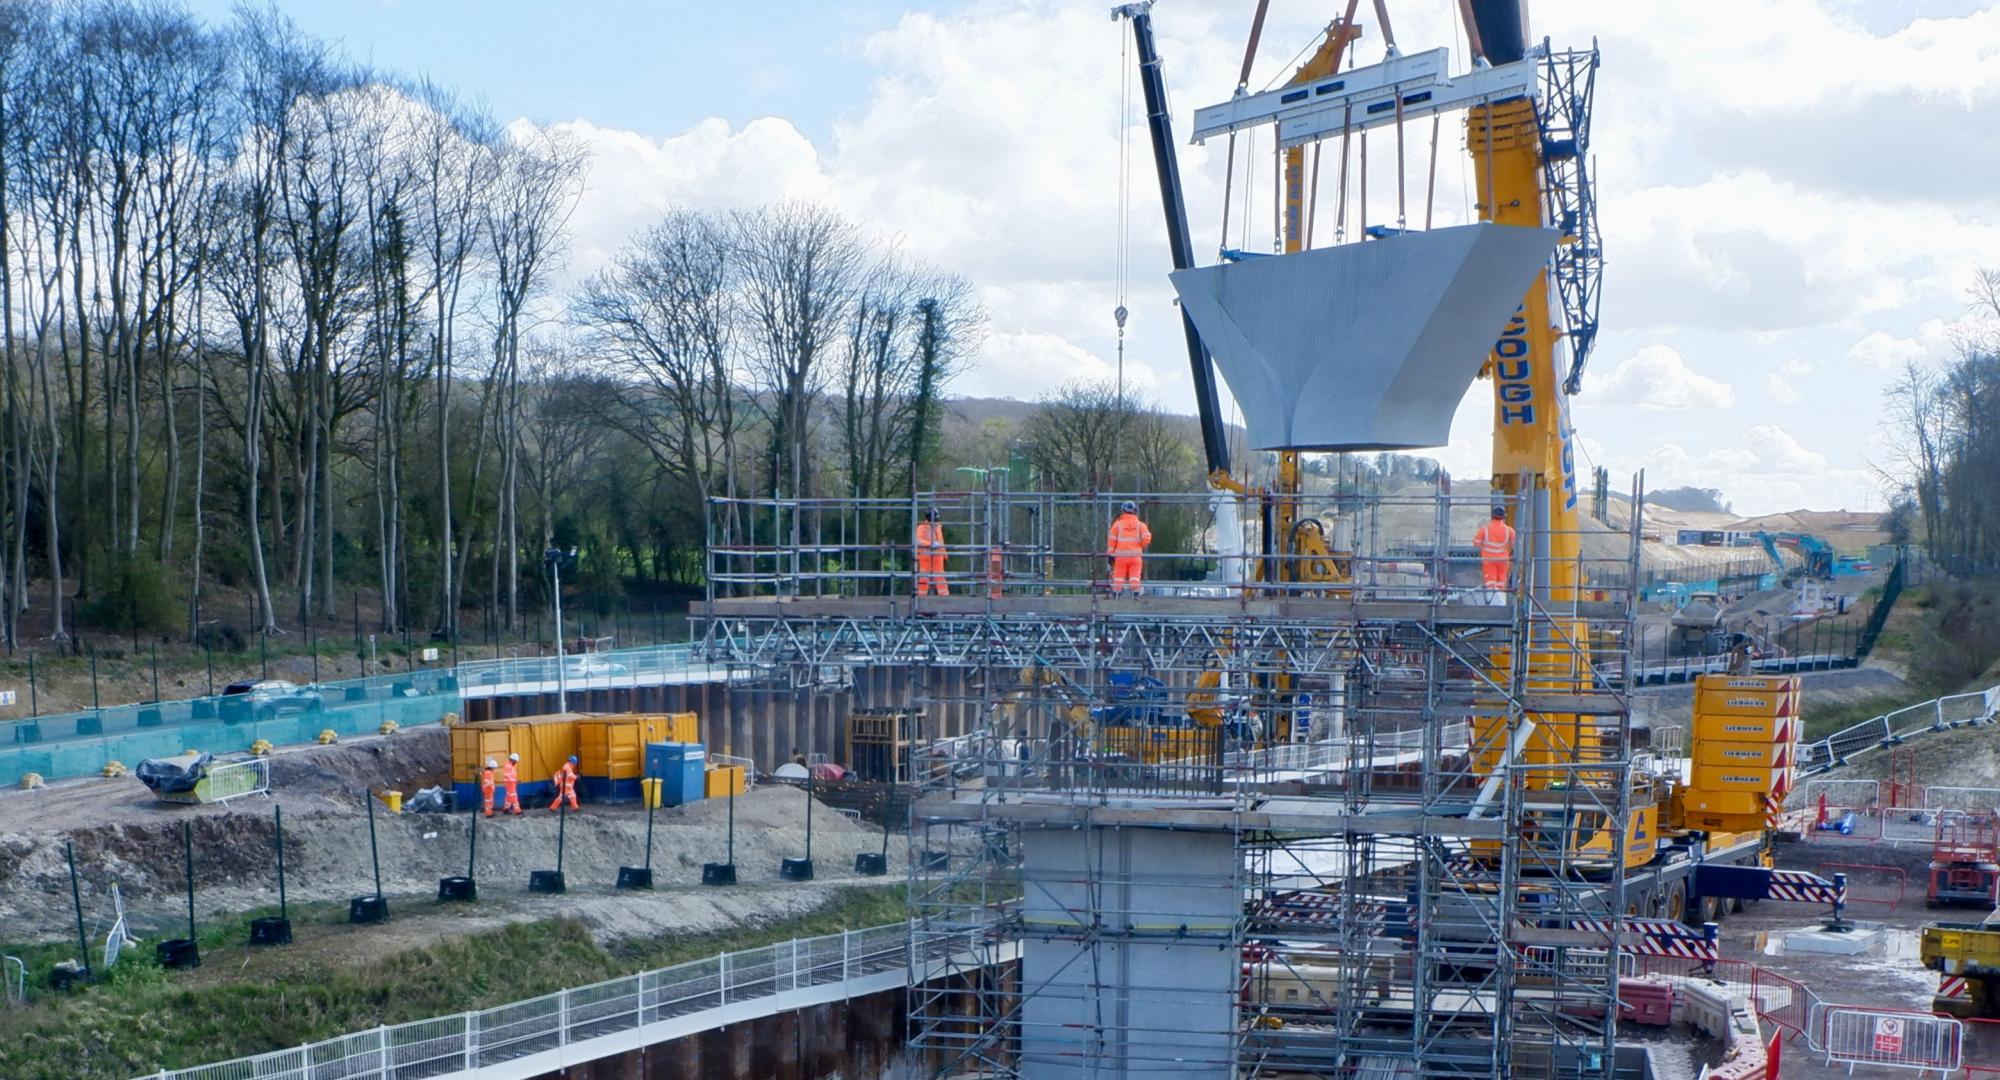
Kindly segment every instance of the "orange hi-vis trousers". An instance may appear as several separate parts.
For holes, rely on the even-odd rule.
[[[1111,588],[1113,593],[1128,591],[1140,592],[1143,567],[1143,553],[1153,540],[1149,527],[1134,514],[1128,512],[1120,515],[1112,524],[1107,535],[1107,554],[1112,558],[1112,573]]]
[[[557,773],[553,782],[555,796],[548,809],[555,811],[566,799],[569,809],[579,809],[575,792],[576,774],[566,767]]]
[[[1138,554],[1127,556],[1114,556],[1112,562],[1111,588],[1114,593],[1125,591],[1139,592],[1141,587],[1143,559]]]
[[[519,800],[518,783],[518,772],[514,764],[510,761],[503,765],[500,777],[501,785],[504,790],[505,796],[503,809],[507,812],[516,815],[522,814],[523,810]]]
[[[940,596],[950,595],[945,576],[946,550],[941,526],[930,522],[920,522],[916,528],[915,541],[915,555],[918,571],[916,595],[922,596],[934,593]]]

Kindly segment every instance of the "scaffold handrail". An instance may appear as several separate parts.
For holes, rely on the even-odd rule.
[[[847,498],[711,499],[706,573],[709,601],[752,598],[913,597],[940,581],[947,595],[1006,597],[1111,594],[1115,585],[1105,537],[1122,504],[1132,502],[1152,528],[1153,542],[1141,556],[1145,596],[1275,598],[1306,597],[1505,606],[1511,594],[1485,588],[1473,534],[1493,503],[1491,497],[1437,493],[1319,496],[1298,501],[1299,517],[1315,526],[1331,551],[1264,552],[1263,528],[1272,499],[1205,492],[932,492],[912,500]],[[1632,559],[1621,549],[1569,559],[1593,592],[1609,603],[1622,603],[1633,583]],[[933,508],[940,514],[942,567],[919,575],[914,545],[915,526]],[[1515,580],[1549,580],[1548,559],[1523,545],[1512,563]],[[1603,549],[1603,533],[1580,529],[1572,546],[1586,553]],[[1330,564],[1341,580],[1325,579]]]

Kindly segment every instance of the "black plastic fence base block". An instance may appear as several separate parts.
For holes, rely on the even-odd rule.
[[[702,881],[704,885],[716,886],[733,885],[737,883],[736,866],[732,863],[704,863],[702,873]]]
[[[653,874],[649,867],[620,866],[615,887],[621,890],[632,889],[652,890],[653,886]]]
[[[197,941],[189,939],[167,939],[156,944],[156,954],[162,967],[170,969],[190,969],[199,967],[201,962]]]
[[[856,854],[855,861],[855,873],[864,876],[883,876],[887,874],[887,860],[885,856],[879,853],[864,853]]]
[[[475,902],[477,898],[477,888],[474,879],[464,876],[450,876],[439,879],[438,902]]]
[[[528,888],[530,893],[561,894],[566,892],[566,884],[564,872],[556,870],[537,870],[531,872]]]
[[[252,920],[249,927],[250,931],[249,944],[253,946],[270,946],[287,945],[292,943],[292,928],[288,918],[276,917],[265,917]]]
[[[948,869],[950,856],[948,851],[927,849],[922,854],[922,865],[927,870],[941,870]]]
[[[810,881],[814,879],[814,868],[813,861],[808,858],[795,859],[791,858],[784,858],[781,864],[781,877],[786,880],[797,881]]]
[[[90,980],[90,974],[87,970],[74,967],[57,966],[51,970],[48,985],[53,992],[65,993],[87,984]]]
[[[386,898],[379,896],[353,897],[350,902],[349,920],[350,924],[363,925],[374,924],[386,921],[389,913]]]

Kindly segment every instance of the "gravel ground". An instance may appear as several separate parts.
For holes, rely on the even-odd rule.
[[[442,776],[444,732],[426,730],[283,754],[274,763],[274,794],[201,808],[159,803],[134,779],[80,781],[0,798],[0,912],[10,940],[54,938],[74,931],[63,843],[75,843],[87,924],[109,926],[111,884],[118,884],[133,923],[143,928],[183,918],[182,822],[194,825],[197,910],[205,914],[276,905],[272,806],[283,806],[287,894],[294,901],[337,901],[374,892],[364,800],[369,789],[392,785],[407,793]],[[618,866],[644,863],[648,816],[638,804],[586,805],[562,824],[567,896],[529,898],[524,892],[530,870],[554,868],[559,822],[545,810],[479,821],[477,849],[482,905],[453,919],[465,932],[507,921],[573,913],[609,938],[656,933],[666,928],[719,929],[738,919],[798,914],[818,904],[819,890],[779,882],[780,860],[805,855],[805,793],[783,785],[762,785],[734,801],[734,857],[744,889],[698,891],[701,864],[725,861],[729,834],[727,800],[713,800],[656,811],[652,862],[659,887],[696,890],[665,905],[659,897],[613,892]],[[466,873],[470,815],[390,814],[378,807],[376,821],[384,894],[431,903],[440,877]],[[820,884],[879,880],[850,877],[856,853],[881,850],[882,835],[821,805],[813,811],[812,850]],[[890,880],[901,880],[905,841],[899,835],[889,841]]]
[[[1819,926],[1824,914],[1799,904],[1761,903],[1726,918],[1722,924],[1723,957],[1746,960],[1805,984],[1827,1003],[1929,1011],[1939,977],[1917,960],[1917,930],[1932,921],[1975,921],[1981,914],[1969,909],[1934,911],[1925,908],[1922,871],[1928,860],[1927,848],[1866,842],[1820,840],[1779,846],[1779,866],[1830,873],[1839,868],[1849,874],[1849,918],[1885,929],[1884,942],[1855,957],[1785,951],[1781,939],[1784,932]],[[1849,1075],[1845,1066],[1829,1067],[1802,1045],[1787,1042],[1782,1065],[1785,1080],[1828,1080]],[[2000,1066],[2000,1024],[1967,1024],[1964,1063]],[[1910,1076],[1910,1071],[1862,1066],[1853,1076]],[[1907,886],[1893,871],[1903,870]],[[1860,869],[1865,866],[1886,867],[1890,870]]]

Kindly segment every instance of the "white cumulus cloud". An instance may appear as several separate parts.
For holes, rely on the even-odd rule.
[[[1735,393],[1729,384],[1693,370],[1678,351],[1669,346],[1656,344],[1642,348],[1606,373],[1586,372],[1583,388],[1586,400],[1594,404],[1629,405],[1649,409],[1719,409],[1732,407]]]

